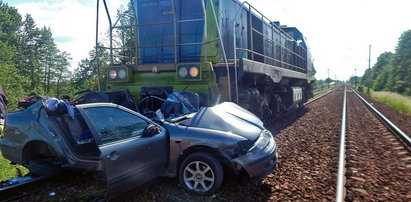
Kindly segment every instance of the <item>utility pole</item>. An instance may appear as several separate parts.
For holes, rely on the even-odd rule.
[[[355,67],[355,81],[354,86],[356,90],[357,87],[357,70]]]
[[[97,6],[96,23],[96,33],[95,50],[95,62],[97,73],[97,88],[99,92],[101,90],[100,85],[100,71],[98,63],[98,36],[99,20],[99,4],[100,0],[97,0]]]
[[[368,66],[369,70],[370,69],[370,65],[371,51],[371,45],[369,45],[369,53]]]
[[[371,80],[370,76],[371,76],[370,74],[367,78],[366,84],[367,86],[367,94],[370,95],[370,85],[371,81],[370,78]],[[368,66],[368,70],[370,70],[370,66],[371,50],[371,43],[369,46],[369,51]]]
[[[334,76],[334,79],[337,85],[338,85],[338,81],[336,73]]]
[[[329,67],[328,69],[328,83],[327,81],[328,85],[328,88],[330,88],[330,79],[331,81],[329,73]]]

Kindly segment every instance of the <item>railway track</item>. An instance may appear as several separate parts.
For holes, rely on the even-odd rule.
[[[17,184],[0,186],[0,201],[7,201],[16,200],[21,198],[27,195],[27,192],[36,190],[37,189],[41,189],[41,185],[46,183],[51,180],[51,178],[57,175],[59,173],[52,173],[52,174],[40,177],[34,177],[30,180],[20,183]]]
[[[402,131],[368,103],[357,93],[351,89],[348,89],[345,96],[346,110],[342,112],[342,121],[341,125],[339,167],[337,184],[336,201],[385,201],[411,201],[411,151],[410,147],[411,143],[409,136],[405,135]]]
[[[309,100],[305,103],[303,103],[304,106],[316,101],[332,92],[336,90],[337,89],[341,88],[341,86],[337,86],[337,87],[329,89],[323,92],[321,92],[315,95],[320,95]]]

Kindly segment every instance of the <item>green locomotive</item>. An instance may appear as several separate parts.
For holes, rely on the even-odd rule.
[[[307,100],[311,95],[310,84],[313,79],[313,65],[308,45],[304,36],[297,28],[282,26],[277,22],[270,21],[262,14],[247,2],[242,3],[236,0],[131,0],[130,4],[132,12],[119,15],[119,19],[114,24],[109,17],[110,35],[110,49],[111,64],[108,68],[107,75],[108,81],[107,90],[129,89],[141,107],[158,108],[167,95],[176,91],[192,91],[198,93],[201,105],[211,105],[223,101],[233,101],[252,111],[261,118],[265,119],[275,117]],[[106,10],[108,15],[107,3],[103,0]],[[120,40],[115,40],[115,36],[119,36]],[[120,18],[126,16],[127,20]]]

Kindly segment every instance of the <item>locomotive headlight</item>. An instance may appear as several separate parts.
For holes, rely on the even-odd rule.
[[[109,73],[109,78],[113,80],[114,79],[116,79],[117,75],[117,71],[115,70],[110,70]]]
[[[126,71],[123,69],[122,69],[118,71],[118,75],[119,79],[125,79],[126,77]]]
[[[191,67],[189,71],[191,77],[197,77],[199,73],[199,69],[196,67]]]
[[[179,79],[188,80],[201,80],[201,75],[200,68],[198,64],[181,64],[180,66],[179,64],[177,71],[177,75]]]
[[[182,67],[182,68],[179,69],[178,74],[180,78],[184,78],[188,75],[188,71],[187,68]]]

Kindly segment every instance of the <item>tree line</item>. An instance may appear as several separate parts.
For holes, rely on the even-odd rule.
[[[95,50],[89,51],[89,57],[80,61],[77,68],[72,72],[69,70],[71,57],[69,53],[59,50],[53,38],[52,32],[49,27],[38,27],[35,22],[32,16],[28,14],[23,17],[16,8],[10,6],[0,0],[0,84],[4,89],[11,103],[11,109],[15,109],[17,101],[31,94],[46,95],[56,97],[64,95],[72,96],[75,92],[86,89],[97,89],[96,83],[96,77]],[[98,49],[99,53],[99,66],[104,67],[108,62],[108,52],[104,49]],[[104,75],[100,79],[104,87],[105,81]]]
[[[403,32],[399,39],[394,53],[390,52],[385,52],[380,55],[377,60],[376,64],[371,68],[366,70],[361,80],[361,84],[364,86],[369,87],[376,91],[389,91],[399,93],[404,95],[411,96],[411,30]]]

